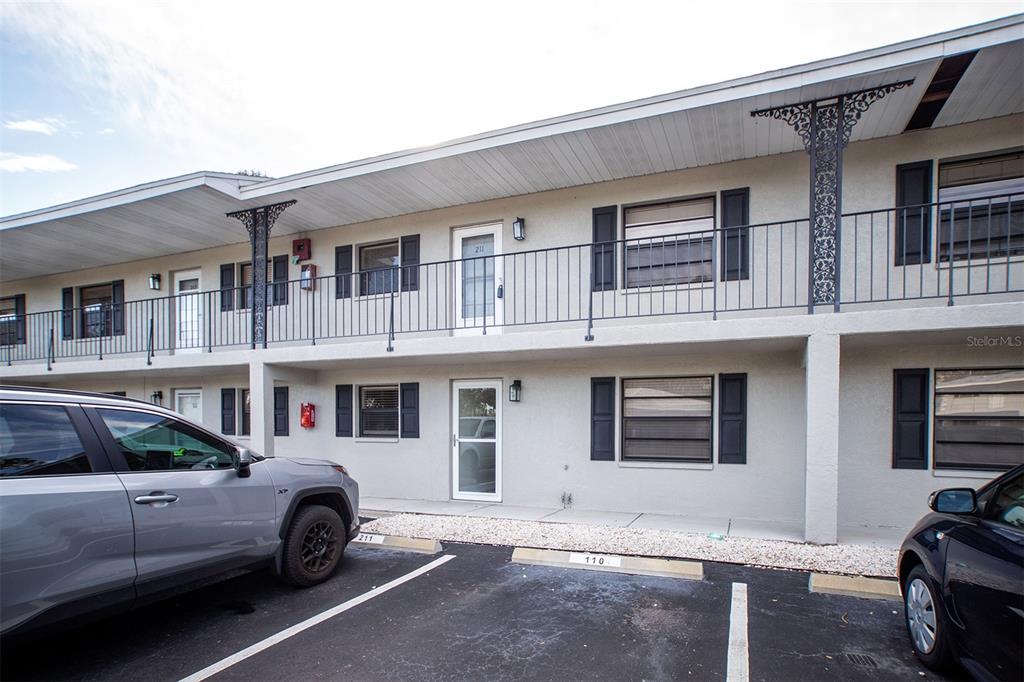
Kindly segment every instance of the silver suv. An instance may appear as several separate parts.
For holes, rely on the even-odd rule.
[[[234,569],[268,566],[295,586],[312,586],[330,577],[341,559],[346,545],[359,531],[358,486],[342,466],[317,459],[260,457],[169,410],[138,401],[99,394],[0,386],[0,634],[22,633],[54,622],[138,604],[186,584]]]

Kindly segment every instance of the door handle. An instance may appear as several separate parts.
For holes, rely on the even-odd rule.
[[[134,498],[134,503],[139,504],[169,503],[174,502],[178,499],[177,495],[158,492],[155,492],[148,495],[142,495]]]

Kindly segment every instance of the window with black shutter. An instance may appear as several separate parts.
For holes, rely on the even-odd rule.
[[[18,294],[12,296],[0,297],[0,346],[11,346],[26,343],[26,327],[25,294]]]
[[[408,235],[401,238],[401,291],[414,291],[418,290],[420,254],[420,235]]]
[[[352,294],[353,250],[351,245],[337,246],[335,249],[336,298],[351,298]]]
[[[221,433],[225,435],[234,435],[236,430],[236,390],[233,388],[221,388]]]
[[[229,311],[234,309],[235,264],[231,263],[220,265],[220,311]]]
[[[336,437],[353,437],[353,385],[336,385]]]
[[[623,285],[628,288],[683,284],[711,281],[714,277],[713,256],[715,217],[715,197],[698,198],[626,207],[623,211],[623,240],[624,262]]]
[[[289,436],[289,390],[287,386],[275,386],[273,392],[274,408],[273,406],[274,436]]]
[[[240,412],[241,416],[240,421],[239,435],[246,436],[250,435],[251,429],[251,394],[250,389],[244,388],[239,391]]]
[[[709,376],[692,377],[623,379],[622,400],[623,405],[622,424],[622,459],[637,461],[711,462],[713,377]]]
[[[62,288],[62,298],[61,333],[62,339],[67,340],[75,338],[74,305],[74,289],[71,287]]]
[[[1007,258],[1024,254],[1024,152],[1017,152],[939,163],[938,174],[939,225],[937,229],[938,257],[940,262],[995,258]]]
[[[956,369],[934,370],[934,443],[933,460],[935,469],[960,469],[993,471],[1008,470],[1024,463],[1024,367],[1010,368]]]
[[[419,383],[401,383],[400,388],[400,438],[419,438]]]
[[[112,332],[113,335],[124,335],[125,331],[125,299],[124,284],[123,280],[118,280],[111,283],[112,291],[112,308],[111,312]]]
[[[78,291],[78,336],[82,338],[95,338],[124,334],[125,321],[124,280],[116,281],[80,287]],[[72,338],[66,334],[64,338]]]
[[[593,209],[592,217],[593,223],[593,261],[592,286],[594,291],[614,290],[616,286],[616,262],[617,218],[618,206],[607,206]]]
[[[898,469],[927,469],[927,438],[929,375],[929,369],[899,369],[894,371],[894,406],[892,467]]]
[[[910,265],[930,262],[930,248],[932,185],[932,163],[931,160],[900,165],[896,167],[896,221],[894,253],[896,265]]]
[[[273,305],[286,305],[289,299],[288,274],[288,257],[285,255],[273,256],[271,269],[272,279],[270,302]]]
[[[747,375],[743,373],[738,374],[720,374],[719,379],[719,443],[718,462],[725,464],[746,464],[746,447]]]
[[[613,461],[615,457],[614,447],[615,441],[615,418],[616,402],[615,393],[616,381],[615,377],[599,377],[591,379],[591,460],[598,461]]]
[[[722,227],[731,229],[724,229],[722,233],[721,266],[721,280],[726,281],[749,279],[749,216],[749,188],[721,191]]]
[[[288,300],[288,271],[287,256],[279,255],[267,260],[267,305],[278,305],[287,304]],[[251,261],[237,264],[238,272],[238,308],[243,310],[252,308],[253,302],[253,270]]]
[[[359,431],[360,437],[395,438],[399,437],[399,386],[360,386]]]

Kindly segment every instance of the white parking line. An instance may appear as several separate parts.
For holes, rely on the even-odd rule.
[[[743,583],[732,583],[732,590],[727,667],[727,682],[747,682],[749,678],[748,634],[747,621],[747,585]]]
[[[309,618],[264,639],[189,676],[180,682],[200,682],[250,657],[314,626],[365,602],[421,575],[455,558],[455,555],[444,555],[413,571]]]

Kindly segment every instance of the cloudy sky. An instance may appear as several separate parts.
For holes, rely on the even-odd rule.
[[[10,215],[153,180],[199,170],[236,171],[247,168],[279,176],[548,117],[784,67],[942,31],[1020,12],[1021,2],[841,2],[827,3],[553,0],[512,2],[389,2],[219,1],[159,3],[138,0],[130,3],[0,3],[0,215]]]

